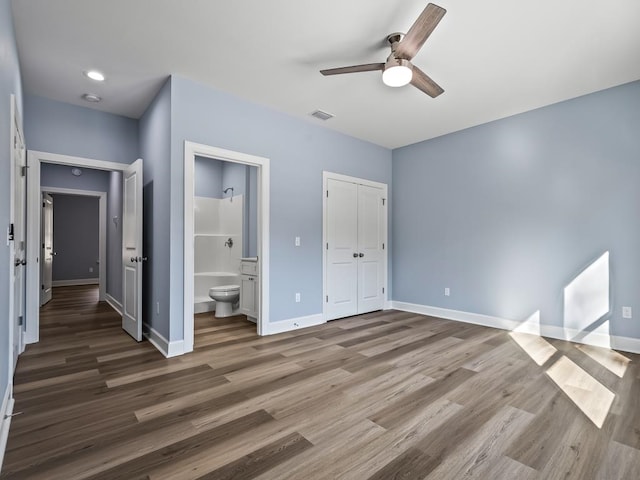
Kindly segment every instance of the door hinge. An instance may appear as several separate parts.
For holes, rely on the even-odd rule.
[[[328,294],[326,297],[326,303],[328,303]]]
[[[21,326],[23,325],[23,316],[19,316],[18,319],[18,325]]]
[[[327,241],[326,246],[327,251],[329,249],[329,245]]]
[[[45,289],[45,285],[43,283],[41,286],[42,291],[43,290]]]
[[[385,293],[385,289],[383,286],[382,291],[383,295]]]
[[[21,169],[21,176],[26,177],[27,173],[28,166],[22,166]]]
[[[385,243],[382,243],[382,248],[384,251],[385,247]]]
[[[326,194],[327,199],[329,196],[329,192],[327,189]]]
[[[8,241],[14,241],[14,225],[15,224],[11,223],[8,230]]]
[[[382,198],[382,205],[385,206],[386,199],[384,198]]]

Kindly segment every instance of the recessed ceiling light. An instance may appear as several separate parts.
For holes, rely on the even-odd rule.
[[[101,97],[95,94],[89,93],[84,93],[81,98],[87,102],[96,103],[100,102],[102,99]]]
[[[91,70],[84,72],[87,77],[93,80],[101,82],[105,80],[105,78],[104,74],[99,71],[95,70]]]

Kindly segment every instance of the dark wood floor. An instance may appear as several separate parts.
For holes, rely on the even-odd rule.
[[[97,290],[86,287],[56,288],[53,300],[41,312],[41,343],[30,346],[20,358],[15,379],[16,412],[24,412],[13,419],[1,478],[38,479],[287,479],[541,479],[640,479],[640,369],[638,356],[395,311],[381,312],[337,321],[318,327],[262,338],[255,336],[255,326],[240,317],[218,320],[207,313],[196,317],[196,350],[192,354],[167,360],[147,342],[137,344],[121,330],[119,316],[106,305],[97,303]]]

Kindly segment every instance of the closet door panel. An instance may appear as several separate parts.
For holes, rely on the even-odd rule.
[[[384,305],[384,295],[383,291],[384,283],[384,257],[383,244],[384,240],[383,209],[383,193],[382,189],[364,185],[358,185],[358,255],[358,314],[382,309]]]
[[[335,180],[328,180],[327,217],[327,258],[326,281],[327,302],[326,316],[327,320],[354,315],[358,313],[358,258],[357,254],[358,240],[358,186],[353,183]]]

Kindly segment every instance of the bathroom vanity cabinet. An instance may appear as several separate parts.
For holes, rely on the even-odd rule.
[[[250,321],[256,322],[258,314],[259,297],[258,266],[256,257],[241,258],[240,269],[240,311],[247,316]]]

